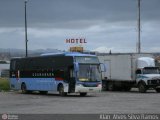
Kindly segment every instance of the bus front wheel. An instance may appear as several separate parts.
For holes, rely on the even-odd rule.
[[[63,85],[59,85],[58,91],[59,91],[60,96],[66,96],[67,94],[68,93],[64,92],[64,88]]]

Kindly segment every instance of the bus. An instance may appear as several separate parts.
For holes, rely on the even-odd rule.
[[[76,53],[64,52],[65,53],[53,54],[43,54],[39,56],[33,57],[19,58],[15,58],[11,59],[10,70],[10,86],[12,90],[21,90],[23,94],[24,93],[30,93],[34,91],[38,91],[42,94],[46,94],[50,91],[55,92],[59,92],[60,95],[63,96],[67,95],[67,93],[78,93],[82,96],[86,96],[88,92],[100,92],[102,88],[102,81],[101,83],[102,74],[101,76],[102,70],[102,66],[98,59],[98,57],[94,55],[80,53]]]

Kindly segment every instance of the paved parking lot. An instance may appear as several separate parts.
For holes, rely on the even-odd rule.
[[[22,94],[19,92],[0,92],[0,113],[23,113],[27,114],[32,113],[32,114],[36,113],[41,114],[54,114],[58,113],[63,114],[78,113],[78,114],[83,113],[87,114],[90,113],[94,114],[95,113],[107,113],[105,114],[114,113],[160,113],[160,94],[155,92],[156,91],[150,91],[146,93],[139,93],[135,90],[131,91],[133,92],[104,92],[93,94],[89,94],[89,95],[85,97],[81,97],[75,94],[64,97],[59,96],[58,94],[54,94],[42,95],[36,93],[32,94]]]

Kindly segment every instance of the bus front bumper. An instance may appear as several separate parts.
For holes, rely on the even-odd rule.
[[[76,85],[75,90],[76,93],[83,93],[96,92],[101,92],[102,88],[102,86],[92,87],[85,87],[82,85]]]

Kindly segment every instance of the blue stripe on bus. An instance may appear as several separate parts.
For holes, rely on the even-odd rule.
[[[14,88],[12,87],[12,89],[18,90],[21,89],[21,84],[24,82],[26,84],[27,88],[27,90],[33,90],[42,91],[40,90],[45,91],[57,91],[57,87],[59,83],[62,83],[63,85],[63,81],[58,81],[53,78],[19,78],[19,80],[18,80],[15,78],[10,78],[11,86],[15,85],[14,86]]]

